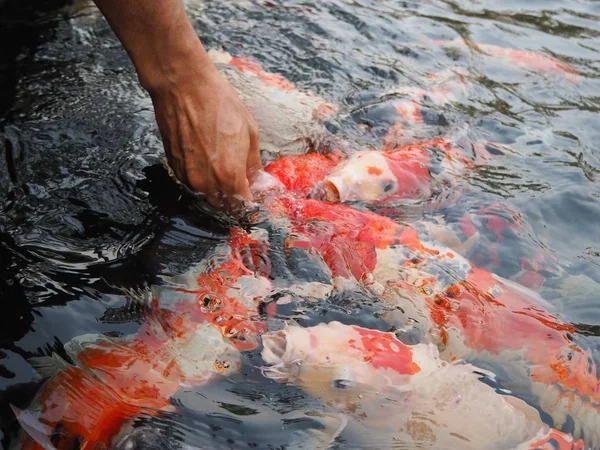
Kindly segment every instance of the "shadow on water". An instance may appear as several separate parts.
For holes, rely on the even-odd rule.
[[[474,85],[473,94],[445,109],[434,107],[420,132],[423,138],[467,121],[476,137],[510,146],[511,152],[477,171],[460,205],[446,217],[454,221],[484,205],[500,202],[523,213],[524,228],[503,238],[512,245],[498,252],[499,262],[482,255],[477,262],[507,276],[520,269],[522,255],[540,250],[559,260],[571,278],[569,285],[553,286],[545,293],[563,319],[577,325],[597,356],[600,345],[600,300],[594,285],[580,280],[600,282],[600,190],[597,179],[600,166],[598,115],[600,84],[600,10],[594,2],[509,2],[505,4],[437,1],[419,2],[335,0],[323,1],[188,2],[190,15],[205,44],[254,58],[270,69],[342,106],[343,120],[330,126],[333,133],[344,133],[361,145],[379,138],[354,130],[356,123],[375,129],[386,120],[385,94],[400,86],[423,87],[426,74],[456,68],[463,70]],[[25,407],[42,381],[26,359],[55,352],[67,358],[63,346],[74,337],[92,333],[120,336],[136,332],[142,320],[144,307],[136,303],[160,276],[184,272],[227,236],[227,230],[210,217],[198,213],[170,179],[162,165],[162,151],[149,100],[138,84],[130,63],[106,23],[84,2],[35,2],[0,0],[0,302],[0,426],[6,446],[18,428],[8,404]],[[266,381],[257,368],[262,363],[258,354],[249,354],[241,375],[206,388],[182,392],[177,395],[178,413],[143,420],[138,424],[162,431],[156,439],[197,446],[210,440],[219,449],[239,445],[261,448],[290,445],[321,425],[313,413],[317,402],[294,388]],[[459,38],[509,47],[526,47],[573,64],[583,75],[579,85],[492,62],[469,45],[447,50],[431,42]],[[295,303],[279,309],[280,319],[291,317],[305,327],[334,319],[388,331],[377,302],[355,293],[298,311]],[[491,232],[480,247],[496,245]],[[289,261],[280,255],[284,274]],[[344,434],[337,443],[344,449]]]

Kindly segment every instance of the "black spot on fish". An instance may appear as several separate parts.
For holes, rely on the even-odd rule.
[[[353,383],[349,380],[343,379],[337,379],[332,382],[332,386],[336,388],[337,389],[348,389],[352,387],[353,387]]]

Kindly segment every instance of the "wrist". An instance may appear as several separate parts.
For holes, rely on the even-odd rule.
[[[135,66],[141,86],[151,94],[161,90],[168,89],[190,80],[198,81],[216,70],[189,20],[185,17],[183,24],[171,27],[163,33],[156,33],[157,39],[153,40],[146,39],[139,52],[129,52]]]

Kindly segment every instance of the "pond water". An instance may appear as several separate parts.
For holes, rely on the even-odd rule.
[[[553,304],[555,315],[579,328],[584,345],[600,363],[600,143],[600,2],[579,0],[515,2],[469,1],[328,0],[319,2],[286,0],[220,2],[189,0],[186,7],[205,45],[248,57],[341,108],[342,119],[328,125],[331,132],[357,145],[372,145],[387,115],[382,95],[400,87],[424,88],[429,74],[452,69],[464,72],[472,86],[467,97],[443,106],[431,106],[426,120],[405,133],[413,139],[426,139],[460,129],[472,138],[502,144],[511,150],[488,162],[469,178],[459,203],[443,213],[451,222],[477,210],[481,204],[502,205],[501,211],[518,211],[522,226],[490,257],[493,241],[484,240],[473,261],[510,279],[519,269],[523,256],[539,252],[559,265],[564,282],[545,284],[540,293]],[[0,34],[3,44],[0,71],[0,287],[0,422],[4,447],[8,447],[19,429],[9,404],[25,408],[41,385],[41,378],[28,363],[30,357],[65,353],[64,344],[85,333],[119,336],[135,333],[143,323],[144,309],[128,299],[159,281],[161,276],[183,273],[228,237],[226,227],[191,207],[162,166],[162,150],[149,99],[139,86],[131,64],[105,21],[85,2],[66,5],[57,1],[38,5],[0,0]],[[209,386],[177,393],[178,412],[150,420],[170,447],[239,448],[294,448],[294,439],[314,423],[297,419],[299,412],[317,410],[319,402],[296,388],[266,380],[258,368],[262,363],[258,352],[249,352],[239,374]],[[378,304],[341,296],[305,307],[298,321],[302,326],[335,320],[388,331],[389,325],[379,318]],[[528,50],[560,59],[578,70],[577,80],[550,73],[542,73],[486,56],[464,44],[468,42]],[[429,217],[424,212],[412,209],[398,212],[408,221]],[[342,433],[334,445],[350,449],[351,435]],[[463,42],[451,47],[436,44],[436,40]]]

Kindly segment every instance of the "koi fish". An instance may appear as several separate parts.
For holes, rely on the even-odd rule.
[[[498,152],[490,146],[477,145],[473,147],[475,156],[471,156],[461,147],[443,138],[433,139],[383,151],[366,151],[354,153],[346,157],[340,150],[332,150],[325,154],[316,152],[302,155],[290,155],[271,162],[265,168],[266,172],[276,177],[287,190],[300,195],[335,203],[342,202],[362,202],[378,208],[387,207],[383,212],[394,213],[389,209],[399,205],[420,205],[427,204],[439,208],[455,201],[459,193],[457,188],[469,170],[473,170],[476,164],[491,157],[491,151]]]
[[[263,274],[268,270],[257,258],[260,243],[242,230],[234,230],[225,247],[217,249],[212,257],[191,272],[169,280],[169,285],[154,288],[153,308],[136,335],[123,338],[84,336],[73,341],[64,347],[76,365],[71,365],[54,357],[61,365],[43,386],[33,402],[30,412],[16,414],[27,434],[20,448],[24,450],[87,448],[111,448],[119,439],[120,434],[133,419],[144,415],[151,416],[173,409],[169,399],[182,387],[203,384],[238,369],[241,363],[240,351],[256,348],[258,335],[266,330],[259,319],[258,306],[270,289],[270,281]],[[46,358],[31,361],[39,367],[53,367]]]
[[[520,236],[532,235],[533,231],[524,221],[521,213],[503,204],[495,203],[491,204],[478,204],[470,205],[467,212],[454,208],[446,213],[442,219],[449,235],[453,234],[459,243],[455,249],[460,247],[462,243],[476,236],[477,243],[471,246],[468,252],[460,253],[479,267],[501,275],[531,289],[539,290],[549,279],[556,279],[564,275],[564,271],[560,266],[556,258],[551,255],[543,248],[538,245],[524,241]]]
[[[449,449],[501,449],[512,448],[535,449],[554,442],[566,449],[584,449],[582,442],[544,425],[537,411],[523,401],[507,395],[500,395],[491,387],[481,381],[482,370],[468,364],[444,363],[433,344],[404,345],[394,334],[333,322],[307,328],[293,326],[263,335],[263,349],[261,354],[267,366],[262,369],[265,375],[281,383],[290,383],[299,387],[331,408],[345,412],[361,425],[361,433],[356,433],[366,446],[384,448],[401,445],[422,448]]]
[[[208,52],[211,60],[232,85],[259,125],[261,149],[273,155],[300,154],[311,148],[318,147],[321,140],[325,138],[326,132],[324,125],[325,120],[337,112],[337,107],[312,93],[298,90],[295,85],[280,75],[267,72],[258,64],[246,58],[233,56],[226,52],[213,49]]]
[[[596,448],[600,445],[600,389],[595,364],[588,353],[575,343],[575,327],[562,322],[548,312],[549,304],[533,291],[473,266],[463,257],[425,235],[420,235],[415,228],[367,211],[360,211],[344,204],[329,204],[316,200],[280,196],[264,202],[274,214],[286,217],[291,230],[285,244],[289,248],[303,249],[310,254],[317,255],[330,272],[334,286],[339,289],[350,283],[359,285],[383,299],[393,312],[386,318],[401,328],[409,322],[418,324],[425,338],[437,343],[443,358],[450,362],[457,359],[482,360],[499,365],[532,391],[538,398],[540,408],[551,416],[559,428],[570,418],[575,422],[575,436],[583,436],[589,445]]]
[[[380,152],[376,151],[360,152],[353,154],[326,176],[322,185],[325,199],[332,202],[343,202],[356,201],[374,204],[394,204],[400,201],[423,202],[432,198],[435,191],[447,186],[450,190],[468,168],[475,166],[473,162],[460,147],[443,138],[438,138]]]
[[[578,82],[579,78],[578,71],[573,67],[567,63],[555,58],[531,51],[513,49],[501,47],[489,44],[480,44],[472,42],[465,42],[461,39],[456,39],[451,41],[437,40],[432,42],[442,45],[467,45],[481,54],[490,56],[498,59],[503,60],[541,74],[548,74],[562,77],[571,82]]]
[[[424,125],[441,126],[449,127],[450,116],[443,112],[446,107],[465,100],[472,86],[464,74],[458,71],[443,71],[438,73],[429,74],[425,76],[426,81],[434,84],[425,88],[402,88],[393,90],[385,94],[385,97],[393,97],[391,104],[395,112],[387,122],[388,126],[382,139],[384,148],[400,147],[415,142],[415,136]],[[384,105],[391,103],[386,101]],[[382,108],[378,104],[376,108]]]

